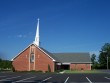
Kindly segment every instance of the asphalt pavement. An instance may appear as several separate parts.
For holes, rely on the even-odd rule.
[[[0,72],[0,83],[110,83],[110,75],[109,73],[105,73],[91,74],[82,74],[84,73],[80,74],[62,74],[56,73],[58,74],[52,73],[44,73],[28,72]]]

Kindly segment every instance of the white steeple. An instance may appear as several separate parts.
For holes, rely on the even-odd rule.
[[[39,46],[39,17],[38,20],[37,27],[35,39],[34,43],[38,46]]]

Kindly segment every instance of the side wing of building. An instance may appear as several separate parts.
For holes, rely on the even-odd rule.
[[[54,57],[55,57],[60,60],[58,61],[61,62],[56,64],[57,69],[62,69],[75,70],[91,70],[91,61],[90,54],[88,53],[53,53]]]

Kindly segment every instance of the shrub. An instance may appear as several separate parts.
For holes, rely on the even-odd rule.
[[[12,65],[12,71],[15,72],[17,71],[15,69]]]
[[[44,72],[41,70],[37,70],[39,71],[35,71],[38,72]]]
[[[49,63],[48,66],[48,72],[51,72],[51,69]]]

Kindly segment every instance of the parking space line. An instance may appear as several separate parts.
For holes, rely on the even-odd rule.
[[[109,80],[110,80],[110,78],[106,77],[105,78]]]
[[[64,83],[68,83],[67,82],[69,78],[68,76]]]
[[[18,77],[14,77],[3,79],[0,80],[1,81],[2,81],[10,79],[22,77],[20,76],[16,76]]]
[[[88,77],[86,77],[86,79],[90,82],[88,83],[92,83]]]
[[[36,81],[21,81],[18,83],[22,83],[20,82],[25,83],[29,83],[27,82],[31,83]],[[16,82],[11,82],[14,83]]]
[[[45,79],[44,78],[43,82],[52,78],[53,77],[50,77]]]
[[[35,77],[32,77],[20,80],[13,82],[11,83],[22,82],[29,79],[35,78],[37,76],[33,76]]]
[[[0,76],[1,77],[8,77],[6,76]]]

